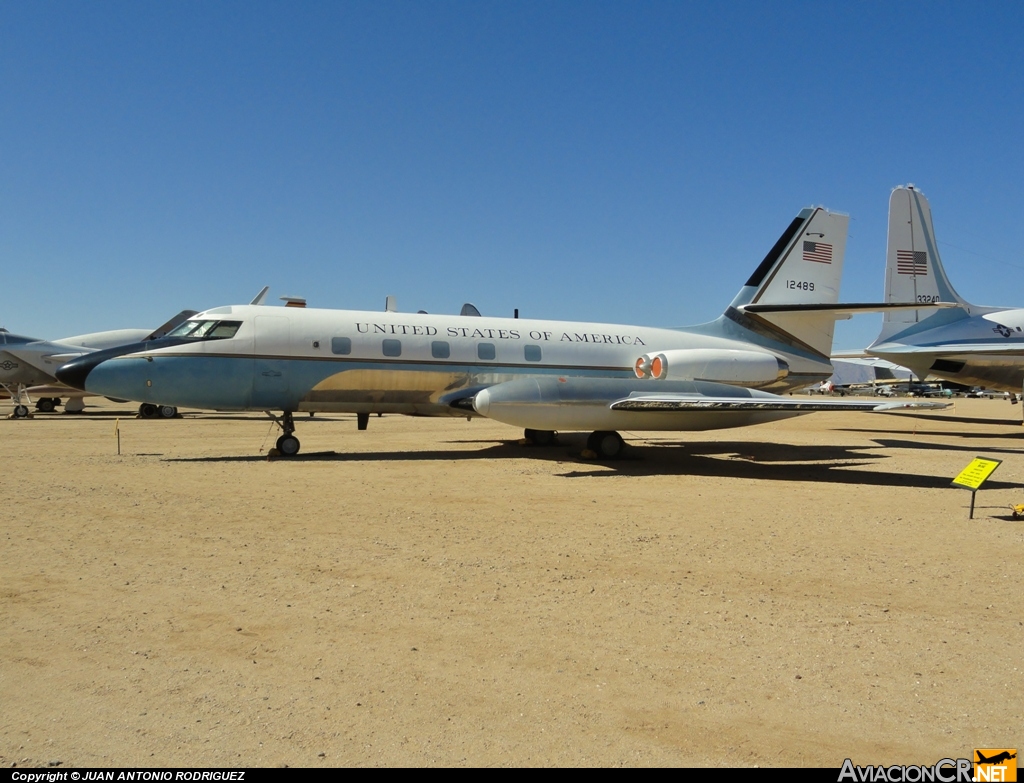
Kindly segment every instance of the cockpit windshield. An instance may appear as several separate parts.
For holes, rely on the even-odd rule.
[[[183,323],[170,332],[166,337],[181,338],[192,340],[203,340],[226,339],[233,337],[241,325],[241,321],[190,320]]]

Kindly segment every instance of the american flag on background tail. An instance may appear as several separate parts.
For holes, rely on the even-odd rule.
[[[927,275],[927,255],[926,251],[917,251],[897,250],[897,273],[903,275]]]
[[[832,245],[823,242],[803,241],[803,260],[828,264],[832,264]]]

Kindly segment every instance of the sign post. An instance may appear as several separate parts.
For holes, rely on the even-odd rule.
[[[1003,460],[995,460],[981,457],[977,457],[953,479],[951,486],[971,490],[970,519],[973,519],[976,492],[980,489],[982,485],[1000,465]]]

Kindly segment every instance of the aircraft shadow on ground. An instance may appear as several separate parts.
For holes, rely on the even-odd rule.
[[[998,419],[960,416],[948,414],[924,413],[918,413],[903,411],[880,411],[879,414],[893,416],[901,418],[913,418],[928,421],[937,421],[964,424],[974,424],[1000,426],[1015,426],[1021,428],[1022,418]]]
[[[883,439],[875,438],[874,442],[885,448],[896,448],[926,450],[953,451],[974,453],[981,451],[992,453],[1020,455],[1024,452],[1024,448],[1013,449],[1007,448],[978,447],[967,445],[956,445],[940,444],[923,441],[909,440]]]
[[[602,476],[682,475],[781,481],[819,482],[835,484],[859,484],[865,486],[895,486],[934,489],[948,487],[952,477],[890,471],[856,470],[867,462],[875,462],[887,455],[855,453],[862,448],[838,446],[800,446],[787,444],[720,442],[711,450],[702,447],[710,444],[683,444],[677,448],[666,448],[664,453],[653,455],[651,447],[635,449],[643,454],[643,459],[601,464],[592,470],[577,470],[562,474],[567,478],[596,478]],[[985,484],[986,488],[1017,488],[1017,483],[990,481]],[[734,459],[723,459],[715,454],[735,454]],[[759,447],[764,450],[765,459],[758,459]]]
[[[1019,441],[1024,447],[1024,428],[1017,425],[1020,431],[1004,433],[958,432],[949,431],[915,430],[913,433],[909,432],[903,433],[908,435],[942,437],[968,439],[1002,439]],[[848,432],[866,434],[893,434],[893,430],[881,428],[836,428],[834,432]]]
[[[163,460],[169,462],[257,462],[266,461],[285,464],[309,462],[404,462],[427,461],[460,461],[464,460],[509,459],[523,456],[521,448],[516,444],[491,441],[486,441],[495,445],[480,451],[445,451],[439,450],[415,451],[338,452],[332,451],[306,452],[290,457],[270,457],[265,453],[261,455],[235,455],[204,457],[177,457]]]
[[[138,409],[120,410],[112,410],[108,409],[91,411],[87,410],[76,413],[66,413],[62,411],[46,412],[37,411],[29,407],[34,419],[38,421],[55,420],[66,422],[74,421],[103,420],[114,418],[128,419],[137,417]]]
[[[268,461],[295,464],[331,462],[398,462],[530,459],[561,463],[573,463],[579,467],[557,475],[566,478],[635,477],[677,475],[784,481],[927,488],[948,488],[952,477],[917,474],[907,472],[859,470],[859,466],[887,458],[885,454],[863,452],[874,447],[773,444],[760,442],[664,443],[628,447],[625,459],[606,462],[585,461],[580,457],[585,441],[583,436],[561,436],[559,443],[551,447],[525,447],[513,441],[450,441],[454,443],[492,444],[473,451],[434,449],[423,451],[367,451],[340,453],[331,451],[300,454],[287,459],[275,458]],[[166,462],[268,462],[267,455],[167,458]],[[988,481],[985,488],[1000,489],[1018,488],[1017,483]]]

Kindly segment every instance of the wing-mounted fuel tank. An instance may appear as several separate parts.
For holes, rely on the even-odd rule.
[[[637,378],[650,378],[658,380],[698,380],[749,386],[757,386],[774,382],[786,377],[789,371],[788,364],[777,356],[765,352],[731,349],[680,349],[642,355],[635,363],[634,370]]]
[[[608,379],[538,376],[505,382],[483,389],[474,396],[472,404],[478,414],[510,425],[538,430],[609,430],[705,430],[761,423],[800,414],[778,406],[787,399],[763,391],[724,384],[699,381],[674,381],[654,382],[648,379]],[[652,397],[665,398],[666,394],[675,403],[686,408],[683,412],[654,405],[622,405]]]

